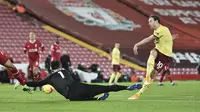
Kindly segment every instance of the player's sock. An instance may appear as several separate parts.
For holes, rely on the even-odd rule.
[[[114,83],[117,84],[118,81],[121,75],[120,71],[119,73],[118,71],[117,74],[115,77]]]
[[[169,76],[168,74],[168,79],[169,79],[172,86],[176,85],[175,84],[172,79],[170,74]]]
[[[15,78],[19,81],[21,85],[25,85],[26,81],[25,77],[21,74],[17,68],[14,68],[10,70],[13,74]]]
[[[109,85],[111,85],[115,77],[115,73],[113,72],[110,77],[109,81]]]
[[[168,78],[170,82],[171,84],[173,81],[170,74],[169,76],[168,74]]]
[[[136,93],[136,94],[139,98],[141,94],[143,94],[146,89],[149,88],[149,85],[145,84],[143,84],[143,86],[140,90],[140,91]]]
[[[163,86],[163,83],[161,82],[158,83],[159,86]]]
[[[154,68],[155,60],[154,56],[150,55],[147,62],[146,76],[147,83],[148,82],[152,81],[151,80],[151,72],[152,72]]]
[[[162,74],[160,80],[161,85],[162,83],[164,78],[164,74]]]
[[[138,92],[133,96],[128,99],[138,99],[139,98],[141,94],[143,94],[145,90],[149,87],[149,85],[153,80],[151,78],[151,72],[153,71],[154,67],[155,60],[154,56],[150,55],[147,62],[146,76],[146,80],[143,85],[143,86],[140,90],[139,92]]]
[[[140,90],[139,92],[138,92],[134,95],[128,98],[128,99],[132,100],[136,100],[139,99],[139,98],[143,93],[149,86],[150,85],[143,84],[143,86]]]

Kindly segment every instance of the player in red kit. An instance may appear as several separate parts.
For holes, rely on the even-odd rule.
[[[19,71],[13,64],[9,59],[9,58],[6,53],[5,53],[1,51],[0,52],[0,65],[2,65],[6,67],[6,69],[7,67],[9,71],[13,74],[14,78],[16,78],[20,83],[23,87],[23,90],[26,91],[30,92],[29,86],[28,88],[25,84],[26,82],[26,80],[23,74],[20,72]]]
[[[36,34],[34,32],[30,32],[29,35],[29,39],[30,37],[29,41],[26,42],[24,46],[24,53],[28,53],[29,62],[33,75],[33,80],[38,80],[39,76],[38,69],[39,65],[40,53],[44,51],[44,47],[42,43],[38,40],[36,40]]]
[[[159,86],[163,86],[163,83],[162,83],[165,76],[167,77],[173,87],[175,84],[176,83],[174,83],[170,74],[170,65],[169,64],[167,65],[166,65],[161,73],[161,75],[160,80],[158,84]],[[171,64],[170,62],[171,66],[172,64],[174,68],[176,66],[176,62],[174,58]]]
[[[51,62],[54,61],[59,61],[60,60],[61,52],[61,47],[59,45],[59,40],[57,39],[53,45],[51,47]]]

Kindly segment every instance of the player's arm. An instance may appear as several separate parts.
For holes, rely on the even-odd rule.
[[[26,54],[27,50],[27,44],[25,44],[24,47],[24,54]]]
[[[44,45],[39,41],[39,47],[41,52],[43,52],[45,49]]]
[[[41,51],[44,52],[45,48],[43,44],[41,46]]]
[[[108,60],[111,61],[112,57],[112,52],[110,52],[108,56]]]
[[[43,80],[37,81],[28,81],[26,84],[27,86],[34,87],[42,86],[48,84],[49,84],[49,76]]]
[[[178,37],[179,39],[179,35],[177,34],[173,34],[172,37],[173,40],[177,39]]]
[[[55,51],[55,49],[54,45],[51,45],[51,51]]]
[[[157,38],[156,36],[152,35],[150,36],[146,38],[145,38],[139,42],[135,44],[133,50],[135,55],[139,54],[138,53],[137,51],[138,47],[152,41]]]

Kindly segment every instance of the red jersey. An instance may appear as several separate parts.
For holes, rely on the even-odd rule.
[[[51,47],[51,61],[59,61],[60,60],[61,52],[61,48],[58,44],[54,43]]]
[[[36,41],[32,43],[33,42],[28,41],[25,43],[24,48],[24,53],[28,52],[29,61],[32,60],[30,61],[35,61],[39,60],[40,56],[39,54],[42,50],[42,53],[44,51],[44,47],[40,41],[36,40]]]

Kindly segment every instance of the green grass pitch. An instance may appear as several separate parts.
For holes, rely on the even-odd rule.
[[[112,92],[107,100],[103,101],[81,101],[71,102],[66,100],[55,91],[50,94],[44,94],[43,92],[37,91],[32,94],[25,93],[21,89],[13,90],[13,85],[5,84],[0,84],[0,112],[200,112],[200,81],[184,81],[178,82],[176,86],[170,86],[170,82],[164,82],[164,87],[157,86],[157,82],[154,82],[148,90],[142,95],[141,99],[135,101],[126,99],[137,91],[130,91]],[[121,83],[124,85],[131,85],[131,83]]]

